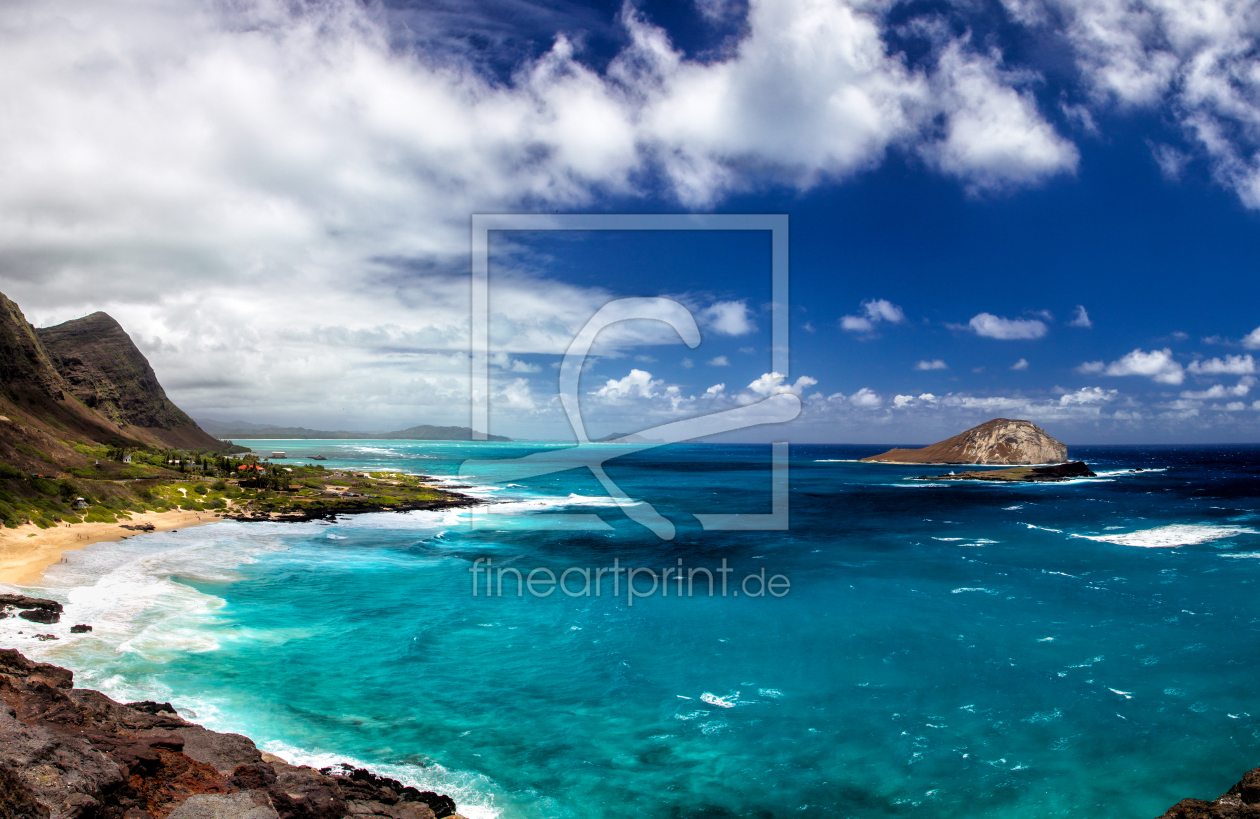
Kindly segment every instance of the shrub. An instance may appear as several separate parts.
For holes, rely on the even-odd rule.
[[[0,478],[18,478],[22,477],[24,473],[16,467],[6,463],[0,462]]]
[[[38,492],[43,495],[56,496],[61,494],[61,489],[60,485],[52,480],[44,478],[31,478],[31,486]]]
[[[215,482],[211,487],[216,491],[222,492],[227,490],[228,486],[224,480],[220,479]]]
[[[209,491],[208,487],[204,484],[199,484],[194,487],[194,491],[198,494],[204,496]]]
[[[54,463],[53,459],[48,455],[42,451],[34,447],[24,443],[18,443],[15,448],[18,451],[29,456],[42,460],[48,463]]]
[[[227,503],[223,498],[217,498],[210,502],[209,506],[214,509],[223,509],[227,507]]]

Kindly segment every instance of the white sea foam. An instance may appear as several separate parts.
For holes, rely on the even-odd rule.
[[[1027,528],[1061,534],[1064,530],[1047,527],[1038,526],[1033,524],[1023,523]]]
[[[935,537],[934,535],[932,539],[940,541],[961,541],[966,540],[966,538],[958,537]]]
[[[1260,559],[1260,552],[1251,552],[1247,553],[1221,553],[1221,557],[1240,559]]]
[[[709,692],[704,692],[700,698],[703,702],[721,708],[733,708],[738,704],[739,696],[738,692],[729,694],[725,697],[720,697]]]
[[[356,768],[367,768],[378,774],[390,777],[423,791],[433,791],[451,796],[457,803],[460,814],[471,819],[494,819],[500,815],[492,795],[497,789],[489,778],[476,773],[451,771],[435,763],[424,766],[363,761],[352,757],[298,748],[276,740],[260,744],[262,749],[293,764],[320,768],[348,764]]]
[[[998,593],[996,591],[981,587],[964,587],[960,588],[952,589],[951,593],[955,594],[967,592],[979,592],[987,594],[994,595]]]
[[[1072,537],[1088,539],[1120,545],[1148,548],[1168,548],[1189,545],[1195,545],[1247,534],[1260,534],[1255,528],[1233,525],[1195,524],[1172,524],[1149,529],[1121,534],[1086,535],[1072,535]]]
[[[1002,507],[1004,511],[1010,511],[1019,510],[1025,507],[1023,504],[1018,504],[1006,507]]]

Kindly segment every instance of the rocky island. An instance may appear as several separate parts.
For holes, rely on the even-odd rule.
[[[1021,466],[998,470],[970,471],[955,474],[932,476],[920,476],[915,480],[948,481],[964,481],[968,480],[985,481],[1030,483],[1037,482],[1054,482],[1083,477],[1096,477],[1096,474],[1083,462],[1075,461],[1061,464],[1035,467]]]
[[[914,464],[976,464],[1025,465],[1061,463],[1067,459],[1067,446],[1030,421],[998,418],[988,421],[953,437],[920,449],[893,449],[881,454],[861,459],[867,462]]]
[[[347,819],[459,819],[455,802],[448,796],[405,786],[401,782],[348,766],[320,769],[293,765],[261,751],[245,736],[214,732],[181,718],[169,703],[140,702],[121,704],[94,690],[74,688],[72,671],[54,665],[32,662],[13,649],[0,649],[0,816],[10,819]]]

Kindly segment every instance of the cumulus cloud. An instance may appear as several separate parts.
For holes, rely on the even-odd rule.
[[[934,359],[932,360],[921,360],[915,363],[913,369],[920,371],[941,370],[948,369],[948,365],[941,359]]]
[[[1119,394],[1118,390],[1113,389],[1107,390],[1097,387],[1085,387],[1071,393],[1067,393],[1059,397],[1059,402],[1061,406],[1097,404],[1115,400]]]
[[[1249,349],[1260,349],[1260,327],[1258,327],[1242,339],[1243,346]]]
[[[1089,329],[1093,326],[1092,322],[1084,306],[1077,304],[1073,318],[1069,322],[1069,326]]]
[[[752,319],[745,301],[719,301],[701,311],[697,317],[701,325],[712,331],[721,335],[734,336],[745,335],[756,330],[756,326]]]
[[[882,398],[878,393],[866,387],[860,389],[847,399],[850,404],[856,407],[868,409],[879,408],[882,404]]]
[[[724,393],[726,387],[725,383],[720,383],[711,386],[706,390],[704,396],[708,398],[716,398]]]
[[[1043,321],[1035,319],[1008,319],[999,317],[983,311],[971,319],[968,326],[979,336],[1003,340],[1025,340],[1042,338],[1047,332],[1047,326]]]
[[[800,397],[804,389],[816,385],[819,381],[809,376],[800,376],[794,384],[786,384],[786,376],[776,372],[764,374],[748,385],[747,390],[762,396],[767,396],[779,394],[792,394]]]
[[[1201,391],[1184,391],[1180,393],[1182,398],[1200,400],[1219,399],[1229,397],[1239,397],[1246,396],[1257,381],[1249,376],[1244,376],[1234,387],[1228,387],[1218,384]]]
[[[1029,363],[1026,358],[1021,358],[1012,365],[1011,365],[1010,369],[1016,371],[1023,371],[1029,369]]]
[[[664,388],[664,381],[653,379],[650,373],[636,368],[631,370],[623,379],[608,379],[605,384],[589,394],[597,397],[613,400],[618,400],[631,397],[651,398],[659,396]]]
[[[718,356],[710,360],[706,363],[712,366],[730,366],[730,363],[727,357],[723,355],[724,356]]]
[[[1110,376],[1130,376],[1134,375],[1148,377],[1159,383],[1178,385],[1183,382],[1185,373],[1181,364],[1174,360],[1170,348],[1148,352],[1139,349],[1135,349],[1118,360],[1106,365],[1101,361],[1087,362],[1077,367],[1078,372],[1089,374],[1104,374]]]
[[[904,312],[900,307],[884,299],[873,299],[862,302],[862,310],[860,314],[843,316],[840,321],[841,327],[847,331],[866,334],[872,333],[880,322],[895,324],[904,323],[906,319]]]
[[[1252,355],[1228,355],[1223,358],[1215,358],[1199,361],[1193,361],[1187,366],[1188,371],[1197,375],[1220,375],[1224,374],[1235,375],[1247,375],[1256,373],[1256,363]]]
[[[1072,142],[1059,135],[1038,111],[1031,89],[1017,89],[1029,75],[1004,72],[1000,54],[971,52],[955,41],[944,50],[934,90],[948,112],[942,140],[925,145],[920,152],[941,171],[964,179],[973,192],[1000,190],[1013,185],[1036,185],[1052,175],[1075,172],[1080,157]]]

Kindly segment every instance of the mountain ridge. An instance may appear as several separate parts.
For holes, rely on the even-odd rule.
[[[472,440],[473,431],[470,427],[450,426],[419,425],[396,431],[372,431],[368,432],[315,430],[302,427],[285,427],[238,421],[224,422],[211,419],[199,419],[198,424],[215,436],[234,440],[269,439],[353,440],[358,439],[381,440]],[[487,435],[487,441],[511,442],[511,438],[495,435]]]

